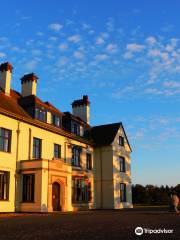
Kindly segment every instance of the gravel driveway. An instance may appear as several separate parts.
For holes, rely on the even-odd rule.
[[[116,211],[106,210],[85,211],[73,213],[63,213],[41,214],[33,213],[35,214],[0,214],[0,240],[19,239],[30,240],[38,240],[40,239],[47,240],[51,239],[56,240],[65,240],[69,239],[76,240],[100,239],[104,240],[123,239],[176,239],[180,239],[180,215],[168,212],[165,208],[161,209],[157,208],[135,208],[137,209],[122,210]],[[153,233],[149,234],[145,233],[138,237],[134,232],[136,227],[140,227],[152,230],[156,229],[156,230],[160,229],[173,230],[173,233]]]

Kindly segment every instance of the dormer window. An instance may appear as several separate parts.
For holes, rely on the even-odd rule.
[[[45,122],[47,122],[47,111],[38,107],[36,107],[35,112],[35,118]]]
[[[61,126],[61,121],[60,117],[54,114],[52,114],[52,124],[59,127]]]
[[[120,136],[119,137],[119,144],[120,146],[124,146],[124,137]]]
[[[74,122],[72,122],[72,133],[77,134],[75,135],[80,135],[80,125]]]

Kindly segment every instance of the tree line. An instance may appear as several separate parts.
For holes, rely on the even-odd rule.
[[[165,205],[169,204],[170,200],[170,195],[172,192],[176,192],[177,195],[180,199],[180,184],[176,185],[175,187],[163,186],[163,185],[159,187],[158,186],[150,185],[143,186],[139,184],[135,184],[137,185],[132,185],[132,199],[134,204],[153,205]]]

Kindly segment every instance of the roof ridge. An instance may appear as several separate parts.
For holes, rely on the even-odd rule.
[[[116,125],[120,125],[118,126],[122,125],[122,122],[114,122],[116,123],[111,123],[100,125],[92,126],[92,128],[101,127],[109,126]]]

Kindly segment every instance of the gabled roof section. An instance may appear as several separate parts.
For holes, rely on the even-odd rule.
[[[95,145],[100,146],[105,146],[110,145],[113,141],[121,125],[120,121],[119,123],[116,123],[104,125],[96,126],[92,128],[91,133],[93,139],[95,143]]]
[[[113,142],[120,127],[122,127],[125,136],[127,140],[127,142],[129,146],[131,151],[132,151],[131,147],[128,141],[128,139],[123,126],[121,122],[119,122],[117,123],[110,124],[104,125],[96,126],[91,129],[91,136],[96,146],[107,146],[111,144]]]

